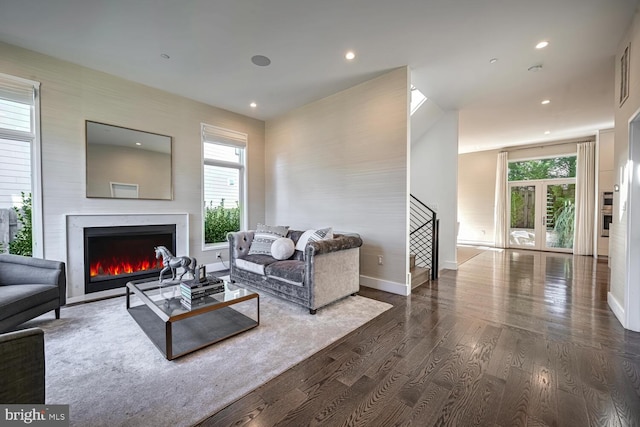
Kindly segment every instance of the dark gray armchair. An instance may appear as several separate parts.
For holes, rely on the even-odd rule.
[[[40,259],[15,255],[1,254],[0,259],[0,332],[8,331],[20,324],[54,309],[56,318],[60,319],[60,307],[66,304],[66,274],[64,262]]]
[[[0,334],[0,404],[45,404],[45,368],[44,335],[42,329],[32,328],[4,334]]]

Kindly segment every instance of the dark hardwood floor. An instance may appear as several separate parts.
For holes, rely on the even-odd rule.
[[[439,279],[416,288],[409,298],[363,288],[360,295],[392,303],[395,307],[207,419],[201,426],[441,426],[640,426],[640,333],[624,331],[607,305],[608,269],[606,262],[596,262],[593,258],[549,253],[508,250],[484,252],[460,266],[459,270],[443,272]]]

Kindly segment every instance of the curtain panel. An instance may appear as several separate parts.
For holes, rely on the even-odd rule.
[[[496,182],[495,191],[494,224],[494,234],[495,246],[499,248],[508,248],[508,231],[509,223],[507,202],[508,202],[508,152],[499,152],[497,160]]]
[[[595,142],[585,142],[577,144],[576,177],[576,196],[574,238],[574,255],[593,255],[594,228],[595,190]]]

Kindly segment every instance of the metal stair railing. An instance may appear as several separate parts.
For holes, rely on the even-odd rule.
[[[439,220],[434,210],[430,208],[413,195],[410,195],[410,252],[415,255],[415,265],[425,268],[430,268],[432,281],[438,278],[438,274]]]

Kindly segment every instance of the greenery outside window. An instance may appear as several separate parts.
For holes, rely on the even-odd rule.
[[[247,140],[247,135],[242,133],[209,125],[203,124],[202,129],[203,155],[203,248],[213,248],[227,243],[226,237],[227,233],[244,229],[245,204],[245,190],[246,174],[245,155]]]

